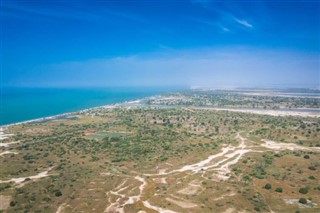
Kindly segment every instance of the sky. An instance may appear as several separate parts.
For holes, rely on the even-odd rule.
[[[197,0],[93,0],[89,1],[81,0],[60,1],[56,0],[1,0],[1,85],[23,87],[102,87],[125,86],[178,86],[221,87],[253,87],[274,86],[297,87],[320,87],[320,1],[277,0],[253,1],[245,0],[237,1],[227,0],[223,1]]]

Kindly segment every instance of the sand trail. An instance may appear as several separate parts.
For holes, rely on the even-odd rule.
[[[129,197],[125,192],[128,183],[127,180],[123,181],[120,185],[115,188],[116,191],[109,192],[119,197],[113,202],[109,201],[110,205],[106,208],[105,212],[117,212],[124,213],[124,206],[141,201],[145,208],[162,213],[177,213],[170,209],[164,209],[158,206],[152,204],[152,198],[157,195],[162,195],[161,198],[171,203],[175,206],[181,209],[192,209],[196,211],[199,206],[197,203],[192,203],[180,196],[200,194],[203,189],[201,184],[201,180],[192,180],[191,176],[194,175],[201,174],[200,178],[203,177],[206,172],[210,172],[212,177],[211,181],[227,181],[231,176],[232,171],[231,171],[230,167],[238,163],[245,154],[253,152],[263,152],[265,148],[276,151],[285,150],[320,151],[320,148],[306,147],[290,143],[280,143],[268,140],[260,140],[264,143],[259,144],[255,143],[243,137],[238,132],[235,138],[239,141],[238,145],[229,145],[221,149],[219,153],[214,154],[201,161],[189,165],[185,165],[180,168],[171,170],[167,169],[162,169],[157,172],[159,173],[140,175],[129,177],[139,182],[139,193]],[[151,194],[148,190],[148,197],[142,197],[149,183],[147,182],[145,177],[149,176],[151,181],[156,187],[166,183],[166,179],[170,177],[175,177],[177,174],[179,177],[176,182],[176,184],[184,182],[184,187],[169,196],[161,193]],[[232,196],[235,194],[231,194],[228,196]],[[167,186],[170,188],[173,186]]]
[[[0,152],[0,156],[2,156],[10,154],[18,154],[18,152],[9,151],[5,151],[1,153]]]
[[[29,179],[32,180],[34,180],[49,176],[50,174],[47,173],[53,168],[49,168],[48,170],[41,172],[38,174],[33,176],[23,177],[16,178],[12,178],[8,180],[0,180],[0,183],[7,183],[14,182],[16,184],[21,184],[25,181]]]

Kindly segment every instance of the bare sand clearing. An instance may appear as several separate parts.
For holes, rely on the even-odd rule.
[[[11,200],[11,196],[0,195],[0,210],[6,210],[9,206]]]
[[[299,200],[300,199],[284,199],[285,203],[288,204],[292,204],[299,205],[300,208],[308,208],[312,207],[317,206],[317,204],[312,202],[311,200],[307,200],[307,203],[305,204],[300,203]]]
[[[204,188],[200,185],[201,184],[195,181],[197,180],[195,180],[193,181],[189,183],[188,182],[188,186],[178,191],[178,193],[188,195],[194,195],[196,194]]]
[[[181,198],[176,199],[172,198],[168,197],[170,198],[166,198],[166,200],[174,204],[179,206],[180,207],[185,209],[198,207],[198,205],[186,200],[184,200]]]
[[[295,150],[312,151],[320,151],[320,147],[307,147],[299,145],[292,143],[285,143],[277,142],[270,140],[263,139],[262,141],[265,142],[261,144],[261,146],[269,149],[276,150],[289,150],[293,151]]]
[[[144,206],[148,208],[156,211],[160,213],[178,213],[176,212],[171,210],[167,210],[159,207],[158,206],[154,206],[149,203],[149,201],[143,201]]]
[[[1,126],[0,131],[0,141],[4,140],[14,135],[15,134],[8,134],[4,133],[4,130]],[[20,142],[18,141],[14,142],[10,142],[6,143],[0,142],[0,147],[7,147],[11,145],[11,144],[15,144]]]
[[[3,127],[0,127],[0,140],[4,140],[14,135],[15,134],[7,134],[3,132],[5,131]]]
[[[239,112],[255,114],[263,115],[278,116],[294,116],[307,117],[311,117],[320,118],[320,113],[318,112],[301,112],[292,110],[292,111],[271,110],[267,109],[263,110],[253,109],[255,110],[245,109],[238,109],[220,108],[205,108],[206,109],[220,111],[224,111]],[[191,108],[201,109],[205,109],[204,108],[194,107]]]

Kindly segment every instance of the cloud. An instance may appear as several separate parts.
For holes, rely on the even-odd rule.
[[[193,0],[192,3],[200,4],[201,7],[206,10],[211,12],[210,18],[201,16],[202,17],[183,17],[186,19],[203,24],[210,26],[214,26],[218,29],[223,32],[235,32],[239,30],[239,26],[240,24],[243,30],[243,27],[252,29],[253,27],[252,23],[244,19],[237,18],[238,16],[236,11],[232,11],[226,9],[220,5],[218,5],[214,6],[214,2],[208,1],[199,1]]]
[[[241,20],[237,18],[234,18],[235,21],[241,25],[248,28],[253,28],[253,25],[249,23],[249,22],[245,20]]]
[[[78,5],[70,4],[62,2],[49,6],[45,4],[37,4],[33,6],[23,4],[15,2],[7,2],[1,6],[2,12],[6,15],[11,17],[23,19],[33,17],[37,18],[42,17],[38,20],[45,18],[50,19],[55,19],[59,18],[80,20],[83,21],[87,21],[103,23],[111,23],[116,21],[114,20],[138,22],[143,23],[146,21],[137,15],[126,12],[119,11],[107,9],[102,7],[91,11],[86,8],[85,5]]]
[[[220,26],[223,31],[226,32],[230,32],[230,29],[226,27],[222,26]]]

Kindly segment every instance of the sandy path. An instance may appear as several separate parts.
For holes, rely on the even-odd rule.
[[[111,202],[111,200],[109,200],[110,204],[105,210],[104,212],[117,212],[124,213],[124,207],[127,205],[132,204],[141,200],[141,197],[147,184],[147,183],[144,178],[140,177],[141,176],[138,176],[134,177],[134,179],[142,183],[139,187],[139,194],[137,195],[131,196],[127,196],[126,193],[123,194],[120,192],[128,188],[131,185],[127,186],[124,186],[127,181],[128,180],[126,180],[116,187],[117,191],[110,191],[109,194],[111,194],[115,195],[119,197],[115,202]],[[122,199],[126,199],[126,201],[122,203],[123,202],[120,202],[121,197]]]
[[[207,171],[213,171],[212,180],[225,180],[229,179],[230,169],[231,166],[237,164],[244,155],[251,152],[263,152],[263,148],[274,150],[295,150],[316,151],[320,151],[320,147],[306,147],[290,143],[280,143],[268,140],[260,140],[264,142],[260,144],[254,143],[243,137],[238,133],[235,138],[240,142],[236,147],[231,145],[222,148],[220,152],[210,156],[204,160],[188,165],[182,166],[181,168],[168,171],[165,169],[161,169],[158,173],[152,174],[143,174],[146,176],[150,176],[156,185],[166,183],[165,179],[170,177],[170,176],[183,173],[185,175],[180,180],[187,180],[189,176],[199,173],[202,173],[202,178]],[[119,197],[115,202],[110,202],[110,205],[106,208],[105,212],[117,212],[124,213],[124,208],[126,205],[133,204],[139,201],[141,201],[146,208],[154,210],[161,213],[177,213],[174,211],[165,209],[151,204],[149,200],[153,195],[149,196],[148,200],[143,200],[142,196],[148,184],[145,178],[140,176],[133,177],[130,177],[140,182],[138,195],[130,196],[126,195],[122,190],[126,189],[127,180],[123,181],[120,185],[115,188],[117,191],[112,191],[111,193]],[[198,208],[198,205],[182,198],[178,196],[170,195],[170,197],[165,197],[164,199],[183,209],[187,209]],[[178,194],[193,195],[199,192],[202,188],[202,186],[193,182],[195,180],[186,183],[186,187],[177,191]]]
[[[0,152],[0,156],[6,155],[9,154],[18,154],[18,152],[9,151],[5,151],[1,153]]]
[[[16,141],[18,142],[14,142],[2,143],[1,141],[0,146],[1,147],[7,147],[11,145],[12,144],[16,144],[21,142]]]
[[[57,210],[56,213],[62,213],[66,205],[65,203],[64,203],[60,205]]]
[[[15,182],[16,184],[20,184],[22,183],[28,178],[32,180],[34,180],[49,176],[48,172],[53,168],[50,168],[46,171],[45,171],[33,176],[24,177],[16,178],[12,178],[9,180],[0,180],[0,183],[6,183]]]

